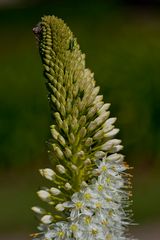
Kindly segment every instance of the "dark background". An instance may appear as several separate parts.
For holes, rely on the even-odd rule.
[[[160,159],[160,67],[160,1],[77,1],[40,1],[0,0],[0,190],[0,235],[0,239],[4,240],[7,233],[11,235],[13,240],[15,234],[24,233],[24,239],[28,239],[28,234],[35,230],[37,222],[29,208],[39,202],[35,192],[43,183],[38,173],[38,169],[48,165],[45,142],[49,136],[49,127],[50,117],[40,58],[32,30],[43,15],[52,14],[62,17],[76,35],[81,46],[82,51],[86,53],[87,66],[94,71],[96,81],[101,87],[101,93],[104,94],[105,101],[111,103],[111,115],[118,118],[116,126],[121,130],[119,136],[123,141],[124,148],[123,152],[126,156],[126,160],[133,168],[133,200],[134,220],[141,225],[137,229],[144,225],[151,226],[154,222],[158,225],[160,218],[160,209],[159,205],[160,199],[160,179],[159,175]]]

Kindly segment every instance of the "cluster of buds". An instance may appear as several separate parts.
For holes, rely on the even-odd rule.
[[[104,104],[102,95],[98,95],[100,87],[96,87],[94,77],[90,70],[85,67],[85,55],[81,53],[78,43],[69,28],[63,21],[54,16],[45,16],[34,30],[39,42],[39,48],[46,78],[46,84],[49,92],[48,96],[52,117],[51,134],[52,138],[48,142],[48,153],[53,167],[39,170],[41,175],[51,182],[51,188],[43,188],[37,192],[39,197],[48,204],[47,210],[37,207],[32,208],[40,220],[39,233],[33,235],[33,240],[71,240],[75,239],[80,240],[84,239],[87,240],[120,240],[133,239],[126,232],[127,227],[130,223],[130,212],[128,208],[130,204],[130,176],[126,171],[129,167],[124,161],[124,156],[118,152],[122,149],[121,140],[115,139],[115,135],[120,131],[114,125],[116,118],[109,118],[110,114],[109,110],[110,104]]]

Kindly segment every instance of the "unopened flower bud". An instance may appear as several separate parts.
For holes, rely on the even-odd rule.
[[[84,181],[82,181],[81,186],[83,187],[87,187],[89,185]]]
[[[116,145],[118,146],[114,146],[111,150],[110,153],[114,153],[118,152],[123,149],[123,146],[121,145]]]
[[[116,153],[110,155],[105,159],[109,161],[114,161],[119,160],[122,156],[122,161],[124,158],[124,156],[120,154]]]
[[[109,142],[107,142],[101,146],[101,150],[106,151],[110,150],[111,148],[112,150],[113,144]]]
[[[106,135],[104,136],[109,138],[115,136],[119,131],[119,129],[115,128],[109,132],[105,134]]]
[[[67,171],[66,170],[63,166],[64,165],[56,165],[56,167],[59,173],[63,174]]]
[[[72,133],[67,137],[69,138],[69,142],[72,144],[74,144],[75,140],[75,137],[73,133]]]
[[[109,125],[107,126],[114,124],[117,119],[118,118],[112,117],[114,118],[109,118],[105,123],[105,125]]]
[[[97,127],[97,123],[94,121],[93,121],[89,124],[88,129],[88,131],[92,131]]]
[[[50,193],[48,193],[48,192],[44,190],[41,190],[37,192],[38,196],[44,201],[48,201],[50,197]]]
[[[93,141],[93,139],[91,138],[87,138],[86,142],[85,140],[85,145],[88,146],[92,145]]]
[[[41,222],[45,224],[50,224],[52,222],[53,218],[51,215],[45,215],[41,218]]]
[[[38,214],[45,214],[45,210],[42,208],[35,206],[31,208],[32,210],[33,211]]]
[[[66,190],[69,190],[73,187],[68,183],[66,183],[64,187],[65,187]]]
[[[86,122],[86,116],[84,115],[82,115],[79,121],[79,125],[82,126],[84,126]]]
[[[102,151],[97,151],[95,154],[96,159],[97,158],[101,158],[105,156],[105,153]]]
[[[51,193],[56,196],[57,194],[58,196],[61,192],[59,189],[52,187],[50,190]]]
[[[55,125],[52,125],[51,128],[51,133],[54,139],[57,139],[59,134],[55,128],[53,126]]]
[[[71,168],[76,171],[77,171],[77,166],[73,164],[72,163]]]
[[[56,155],[59,159],[63,159],[64,156],[62,151],[61,150],[58,146],[57,144],[52,144],[53,148],[54,151]]]
[[[64,208],[63,204],[57,204],[55,207],[57,211],[63,211],[64,209]]]
[[[66,157],[69,158],[73,155],[72,154],[71,150],[67,147],[65,148],[65,152],[64,152]]]
[[[84,156],[84,150],[83,152],[82,150],[78,152],[77,155],[80,159],[81,158]]]
[[[87,165],[91,164],[91,161],[88,157],[84,162],[85,165]]]
[[[82,127],[79,132],[80,139],[81,138],[83,138],[86,134],[87,131],[85,127]]]
[[[99,113],[101,113],[108,110],[111,104],[110,103],[107,103],[103,104],[103,105],[98,112]]]
[[[56,174],[55,173],[52,169],[48,168],[44,168],[46,169],[40,169],[39,171],[42,176],[49,180],[54,180]]]

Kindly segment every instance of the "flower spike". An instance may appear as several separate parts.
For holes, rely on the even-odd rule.
[[[53,185],[48,188],[43,188],[37,192],[38,196],[46,203],[46,210],[38,207],[31,208],[37,215],[41,222],[39,227],[40,233],[34,235],[33,240],[74,240],[72,239],[81,240],[126,240],[132,238],[126,234],[127,227],[130,223],[130,217],[127,209],[129,204],[130,186],[129,175],[124,172],[128,169],[128,165],[123,161],[123,155],[118,152],[122,149],[121,140],[113,138],[119,131],[114,125],[116,118],[110,117],[109,109],[110,105],[103,102],[103,96],[99,94],[100,88],[96,85],[93,74],[89,69],[85,67],[85,56],[81,51],[76,39],[71,31],[64,21],[54,16],[43,16],[41,21],[33,30],[37,39],[45,76],[52,121],[50,129],[51,133],[51,138],[48,142],[48,152],[52,164],[52,168],[40,169],[40,174],[48,180]]]

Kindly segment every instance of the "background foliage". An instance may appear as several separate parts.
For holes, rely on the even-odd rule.
[[[160,70],[159,66],[160,60],[160,9],[138,5],[115,4],[106,4],[105,1],[86,2],[56,1],[52,4],[48,1],[45,5],[41,3],[22,5],[14,8],[0,9],[0,27],[1,31],[0,46],[0,77],[1,81],[0,94],[0,171],[1,192],[0,205],[2,207],[0,225],[2,232],[10,229],[10,231],[31,230],[33,223],[33,217],[28,208],[38,201],[34,194],[36,187],[40,185],[37,170],[41,165],[48,166],[45,150],[45,142],[49,135],[49,112],[41,64],[32,30],[32,28],[44,14],[54,14],[64,19],[78,38],[82,51],[86,53],[87,66],[95,73],[95,79],[100,86],[106,102],[111,102],[111,115],[118,117],[117,125],[121,130],[119,137],[123,139],[124,150],[127,160],[134,168],[134,205],[136,221],[142,222],[146,220],[159,218],[160,211],[158,207],[160,198],[158,170],[160,155],[160,127],[159,123],[160,113]]]

